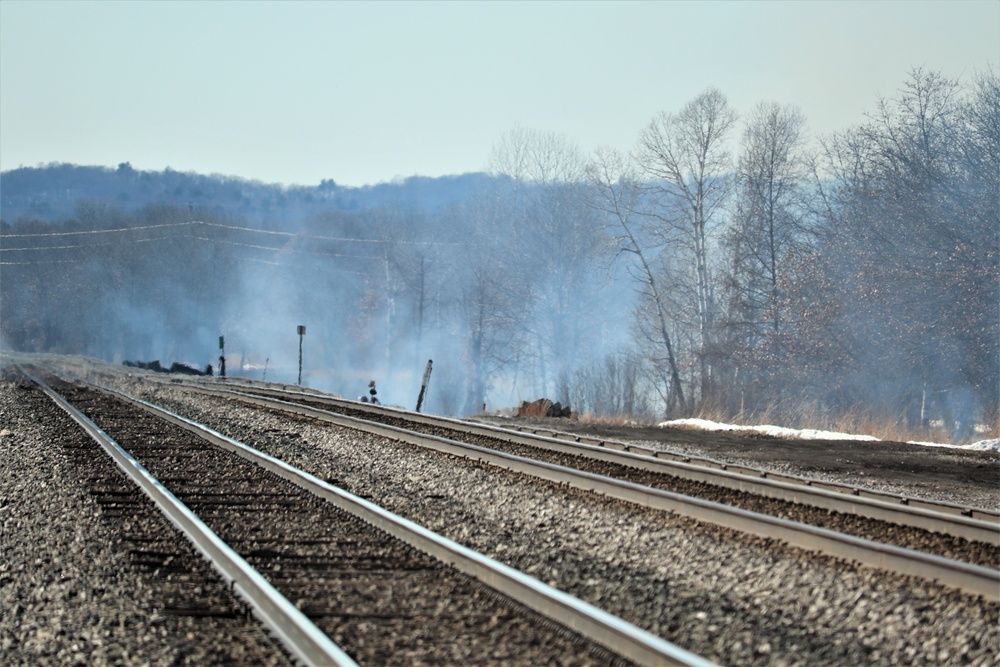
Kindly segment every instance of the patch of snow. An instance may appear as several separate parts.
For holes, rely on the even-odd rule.
[[[675,427],[714,431],[721,431],[745,433],[754,433],[788,439],[804,439],[849,440],[877,442],[881,439],[871,436],[850,434],[810,429],[792,429],[770,425],[744,426],[721,423],[702,419],[690,418],[666,421],[658,424],[659,427]],[[911,441],[907,444],[977,451],[1000,451],[1000,439],[980,441],[966,445]]]
[[[984,440],[972,443],[964,448],[979,451],[996,451],[1000,452],[1000,439],[991,439],[989,440]]]
[[[745,426],[726,424],[700,419],[679,419],[659,423],[659,427],[674,427],[691,428],[714,431],[733,431],[743,433],[755,433],[779,438],[798,439],[856,440],[865,441],[878,441],[878,439],[871,436],[849,434],[811,429],[793,429],[771,425]]]
[[[787,438],[810,439],[839,440],[874,441],[880,440],[872,436],[851,434],[811,429],[806,429],[798,430],[768,425],[751,427],[752,431],[777,437]]]
[[[713,431],[723,431],[738,430],[740,427],[707,420],[692,418],[686,419],[679,419],[663,422],[656,425],[660,427],[673,427],[690,428]]]
[[[1000,452],[1000,439],[994,439],[990,440],[984,440],[964,445],[957,445],[937,443],[913,441],[907,442],[910,444],[933,447],[942,447],[956,449],[961,449],[971,451],[985,451]]]

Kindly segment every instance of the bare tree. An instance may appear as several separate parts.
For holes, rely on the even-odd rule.
[[[600,241],[600,223],[595,220],[592,212],[581,206],[576,190],[583,176],[584,158],[574,144],[554,133],[517,128],[503,135],[494,147],[490,160],[490,169],[496,177],[498,215],[502,216],[511,254],[508,260],[528,286],[529,298],[523,305],[528,346],[524,349],[526,372],[533,390],[549,397],[554,385],[560,401],[568,400],[566,383],[559,380],[568,377],[587,346],[588,331],[593,328],[593,319],[581,316],[594,296],[591,286],[595,272],[591,270]]]
[[[809,272],[814,289],[798,294],[799,303],[822,304],[826,312],[800,318],[796,338],[818,359],[830,359],[832,350],[841,354],[824,384],[841,387],[846,398],[907,415],[912,426],[926,395],[978,397],[979,409],[997,413],[1000,364],[1000,309],[1000,245],[997,231],[1000,220],[1000,187],[995,166],[997,128],[1000,122],[996,76],[984,78],[971,90],[938,73],[915,69],[895,96],[881,101],[866,123],[827,141],[829,217],[825,239]],[[974,411],[963,398],[964,424]]]
[[[587,192],[588,205],[604,214],[610,223],[612,249],[615,256],[629,255],[636,261],[629,268],[630,273],[640,286],[640,293],[651,306],[654,314],[656,343],[662,346],[663,354],[659,364],[654,358],[654,365],[662,366],[664,361],[671,381],[667,390],[667,410],[671,409],[676,400],[682,413],[687,413],[688,405],[685,399],[670,329],[669,307],[661,286],[659,275],[654,269],[655,258],[664,247],[648,243],[643,228],[646,217],[640,212],[642,193],[631,159],[612,149],[598,149],[587,169],[589,188]]]
[[[594,358],[576,370],[572,382],[575,389],[571,403],[578,412],[602,418],[627,417],[649,422],[656,416],[644,375],[643,361],[639,355],[626,349],[606,354],[603,358]]]
[[[711,368],[709,357],[712,340],[714,309],[713,282],[709,264],[709,239],[719,223],[717,215],[733,186],[732,163],[727,144],[728,136],[737,120],[737,115],[721,92],[715,89],[709,89],[684,106],[678,114],[660,112],[641,133],[635,153],[636,160],[647,180],[648,187],[659,199],[659,206],[655,214],[670,231],[677,234],[676,240],[691,250],[695,268],[699,343],[701,394],[703,400],[711,394]]]
[[[742,141],[737,176],[737,186],[732,218],[724,240],[727,253],[727,274],[724,281],[727,311],[723,328],[728,340],[723,347],[736,359],[736,368],[742,369],[741,383],[752,381],[771,364],[762,359],[774,354],[772,349],[784,319],[781,286],[789,256],[797,245],[805,239],[808,210],[805,200],[805,190],[810,164],[804,148],[805,119],[797,109],[772,103],[761,103],[754,108],[747,119]],[[740,409],[746,407],[741,394]]]
[[[488,169],[493,175],[506,176],[521,184],[532,182],[545,185],[561,183],[577,183],[583,175],[584,160],[577,147],[557,133],[533,130],[518,126],[504,133],[492,148]]]
[[[765,313],[771,327],[776,331],[780,324],[778,293],[780,263],[786,250],[795,241],[796,233],[802,229],[801,210],[797,205],[801,187],[807,175],[807,163],[802,152],[803,147],[805,119],[797,109],[762,103],[751,112],[744,133],[739,163],[737,212],[732,229],[733,242],[742,246],[747,267],[746,297],[753,311]],[[763,278],[763,289],[755,284],[758,278]]]

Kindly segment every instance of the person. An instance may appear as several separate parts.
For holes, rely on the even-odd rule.
[[[375,380],[370,380],[369,386],[370,402],[374,404],[378,404],[379,402],[376,396],[377,393]]]

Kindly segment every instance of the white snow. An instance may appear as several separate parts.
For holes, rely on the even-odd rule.
[[[912,444],[933,447],[940,447],[960,449],[976,451],[995,451],[1000,452],[1000,439],[993,439],[989,440],[984,440],[964,445],[955,445],[938,443],[915,441],[909,441],[908,444]]]
[[[810,429],[792,429],[770,425],[746,426],[727,424],[701,419],[678,419],[659,423],[659,427],[677,427],[713,431],[731,431],[743,433],[753,433],[788,439],[817,439],[832,440],[881,441],[874,436],[850,434]],[[957,445],[938,443],[911,441],[907,444],[979,451],[1000,451],[1000,439],[980,441],[966,445]]]

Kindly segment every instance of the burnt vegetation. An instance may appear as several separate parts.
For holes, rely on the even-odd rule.
[[[196,369],[216,360],[215,339],[227,334],[229,374],[289,380],[295,359],[294,325],[309,323],[307,383],[353,395],[374,375],[387,402],[412,403],[426,358],[438,364],[427,409],[460,415],[549,396],[583,415],[606,418],[704,415],[771,419],[789,424],[800,414],[835,425],[843,414],[869,413],[919,433],[941,422],[956,440],[973,438],[973,423],[996,424],[1000,394],[1000,83],[991,69],[959,82],[918,68],[858,126],[811,142],[806,120],[792,107],[766,103],[738,114],[719,91],[710,90],[675,112],[656,115],[630,155],[601,150],[587,157],[558,136],[515,129],[499,141],[488,173],[347,189],[327,180],[315,187],[281,187],[217,176],[56,165],[3,173],[1,344],[16,350],[81,354],[112,360],[173,358]]]

